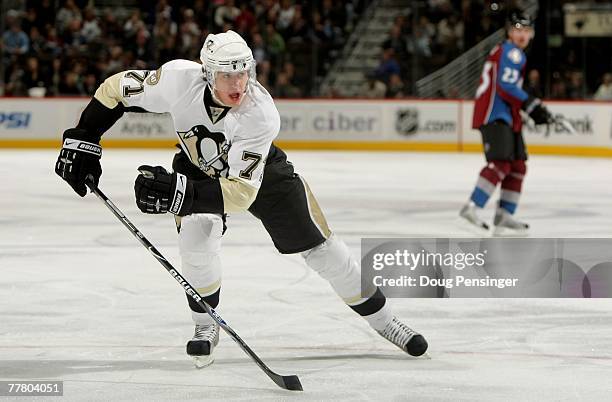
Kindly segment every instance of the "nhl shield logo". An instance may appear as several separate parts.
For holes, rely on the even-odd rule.
[[[395,128],[398,133],[404,135],[412,135],[416,133],[418,129],[419,125],[419,121],[418,110],[410,108],[411,109],[401,109],[396,112],[396,121]]]

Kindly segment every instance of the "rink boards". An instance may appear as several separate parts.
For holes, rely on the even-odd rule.
[[[481,151],[480,133],[471,128],[473,101],[455,100],[282,100],[275,101],[281,115],[281,131],[276,142],[287,149],[306,149],[474,152]],[[547,105],[554,115],[563,116],[572,123],[575,132],[570,132],[560,124],[525,128],[524,132],[530,153],[537,153],[612,157],[612,102],[572,102],[548,101]],[[0,98],[0,148],[58,147],[61,134],[65,129],[75,125],[81,112],[89,100],[85,98]],[[112,127],[102,143],[107,147],[165,148],[175,144],[173,124],[168,115],[128,113]]]

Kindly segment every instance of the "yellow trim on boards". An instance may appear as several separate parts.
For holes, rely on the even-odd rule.
[[[605,147],[585,146],[573,146],[551,145],[531,145],[527,144],[527,150],[528,154],[562,155],[571,156],[600,157],[612,157],[612,148]],[[470,144],[463,144],[463,150],[466,152],[482,152],[483,149],[482,144],[477,144],[474,143]]]
[[[351,151],[412,151],[435,152],[482,152],[482,145],[475,143],[466,143],[462,144],[454,143],[421,142],[417,143],[407,142],[381,141],[374,142],[364,141],[299,141],[280,140],[274,142],[283,149],[304,150],[328,150]],[[565,155],[570,156],[599,157],[612,157],[612,148],[588,146],[536,145],[527,145],[529,154]],[[173,149],[178,141],[166,139],[131,139],[127,140],[111,139],[102,139],[103,148],[144,148]],[[34,140],[12,139],[0,139],[0,148],[26,149],[41,148],[54,148],[59,149],[61,145],[61,139],[38,139]]]

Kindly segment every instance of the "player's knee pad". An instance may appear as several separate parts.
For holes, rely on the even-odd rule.
[[[512,163],[509,161],[499,160],[495,160],[490,162],[488,166],[496,172],[501,180],[502,180],[509,174],[512,169]]]
[[[307,251],[302,253],[308,266],[314,270],[325,279],[329,280],[335,277],[344,275],[352,268],[350,262],[351,257],[347,246],[334,235],[332,235],[323,243]]]
[[[210,294],[217,290],[220,285],[221,271],[220,251],[223,226],[222,218],[216,215],[208,214],[195,214],[183,217],[179,234],[179,247],[184,275],[202,295]]]
[[[205,265],[207,258],[220,253],[221,241],[223,226],[222,217],[210,214],[193,214],[188,216],[183,217],[181,221],[181,228],[179,234],[179,248],[182,259],[186,262],[193,265]]]
[[[351,255],[346,244],[332,234],[325,242],[303,253],[302,254],[308,266],[318,273],[321,277],[329,281],[336,292],[342,298],[349,304],[361,300],[361,282],[359,265],[355,258]]]

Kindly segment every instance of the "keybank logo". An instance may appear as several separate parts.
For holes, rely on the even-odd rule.
[[[29,127],[31,119],[31,112],[6,112],[0,111],[0,129],[4,128],[9,129],[24,129]]]
[[[594,124],[595,125],[594,119],[588,113],[581,116],[568,117],[558,113],[554,115],[555,119],[559,121],[548,125],[542,125],[534,126],[531,121],[526,127],[529,132],[546,137],[555,136],[593,135],[595,134]],[[575,133],[572,132],[560,122],[564,117],[574,129]]]

